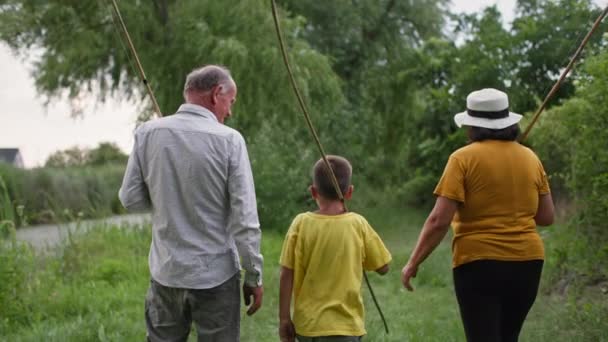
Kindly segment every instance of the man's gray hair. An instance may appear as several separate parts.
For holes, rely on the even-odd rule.
[[[217,65],[207,65],[194,70],[187,75],[184,87],[184,97],[187,92],[193,90],[203,92],[208,91],[219,85],[223,86],[222,92],[225,92],[233,86],[233,81],[229,70],[225,67]]]

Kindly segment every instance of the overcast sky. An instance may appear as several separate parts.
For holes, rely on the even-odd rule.
[[[26,64],[15,57],[5,45],[0,44],[0,73],[4,82],[0,82],[0,148],[11,147],[20,148],[26,167],[42,166],[50,153],[76,145],[88,148],[95,147],[100,142],[114,142],[127,153],[131,150],[132,134],[136,117],[136,111],[133,104],[111,102],[102,106],[91,106],[84,111],[84,119],[71,119],[69,112],[69,105],[65,102],[55,103],[45,108],[43,98],[36,94],[33,80],[30,76],[31,65]],[[454,10],[460,12],[475,12],[489,5],[496,4],[502,12],[506,22],[512,20],[513,16],[515,0],[452,0]],[[182,85],[166,85],[179,87]],[[602,0],[603,4],[608,0]]]

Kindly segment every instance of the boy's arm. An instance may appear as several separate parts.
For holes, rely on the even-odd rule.
[[[373,271],[381,275],[386,274],[389,270],[389,264],[392,259],[391,255],[379,236],[371,226],[364,219],[364,223],[366,227],[366,232],[364,240],[365,256],[363,264],[363,269],[367,271]]]
[[[284,266],[281,266],[280,281],[279,314],[279,334],[281,342],[295,342],[295,328],[292,321],[290,312],[293,284],[294,273],[293,269],[288,268]]]

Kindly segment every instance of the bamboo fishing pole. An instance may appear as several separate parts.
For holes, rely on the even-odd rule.
[[[156,99],[152,89],[145,75],[143,67],[140,61],[137,53],[131,39],[125,24],[120,13],[116,0],[111,0],[113,5],[114,12],[119,21],[121,28],[123,33],[126,38],[129,48],[136,62],[136,65],[143,83],[145,86],[153,104],[154,110],[158,117],[162,117],[162,113]]]

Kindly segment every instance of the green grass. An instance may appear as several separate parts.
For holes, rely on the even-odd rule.
[[[140,341],[145,339],[145,327],[143,317],[143,303],[149,280],[147,261],[150,239],[149,227],[129,227],[105,226],[85,232],[74,232],[62,247],[51,253],[37,254],[27,247],[14,241],[5,241],[0,246],[0,341]],[[413,246],[424,218],[422,214],[383,206],[375,206],[375,210],[359,210],[378,231],[393,253],[392,271],[384,277],[369,273],[370,280],[387,319],[391,333],[386,335],[380,318],[364,285],[366,311],[367,341],[464,341],[464,336],[452,287],[449,242],[443,243],[423,265],[414,284],[416,291],[412,293],[405,291],[400,284],[400,270]],[[564,297],[551,293],[539,296],[522,333],[521,341],[608,341],[608,306],[605,295],[579,292],[577,296]],[[278,262],[283,236],[279,232],[265,231],[262,247],[265,258],[265,294],[263,308],[251,318],[242,313],[242,342],[276,341],[279,267]],[[196,340],[192,333],[190,341]]]

